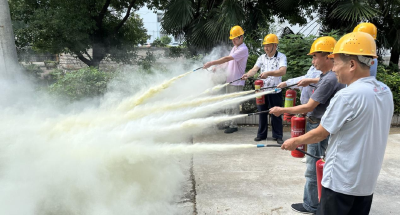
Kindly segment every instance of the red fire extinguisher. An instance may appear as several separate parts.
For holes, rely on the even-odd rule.
[[[317,180],[318,196],[319,202],[321,198],[321,193],[322,187],[321,183],[323,175],[323,169],[325,162],[323,159],[321,159],[316,162],[316,170]]]
[[[254,82],[255,86],[255,90],[260,90],[264,85],[264,81],[262,80],[257,80]],[[259,105],[264,105],[265,103],[265,98],[263,94],[262,96],[260,96],[256,97],[256,104]]]
[[[295,90],[290,89],[286,91],[285,98],[285,102],[284,106],[285,108],[290,107],[294,107],[296,104],[296,98],[297,94]],[[288,113],[284,113],[283,120],[289,122],[291,122],[291,117],[292,119],[293,114]]]
[[[302,135],[305,134],[305,118],[299,115],[297,116],[293,116],[291,119],[291,137],[297,137]],[[304,157],[304,154],[301,152],[296,150],[292,150],[294,151],[291,151],[291,155],[294,157],[300,158]],[[296,148],[303,150],[305,149],[305,145],[303,144],[299,146]]]

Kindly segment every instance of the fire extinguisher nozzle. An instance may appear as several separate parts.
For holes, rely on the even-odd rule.
[[[263,144],[257,144],[257,148],[265,147],[265,145]]]

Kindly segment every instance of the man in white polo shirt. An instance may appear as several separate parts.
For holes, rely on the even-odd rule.
[[[285,55],[277,51],[278,44],[279,42],[278,37],[274,34],[268,34],[263,41],[264,50],[266,54],[261,55],[252,69],[242,76],[242,79],[246,80],[249,76],[250,77],[254,76],[260,69],[260,74],[259,78],[263,80],[264,84],[263,88],[268,87],[272,89],[278,85],[282,80],[282,76],[286,74],[287,64],[287,59]],[[258,111],[265,111],[272,107],[277,106],[282,106],[283,101],[282,97],[282,93],[280,89],[276,94],[271,94],[265,95],[265,104],[261,105],[257,105]],[[279,145],[283,143],[283,127],[282,118],[270,114],[271,118],[272,135]],[[254,141],[259,141],[266,140],[268,131],[268,114],[259,114],[259,127],[256,138],[255,137]]]
[[[230,38],[234,46],[231,51],[229,55],[221,58],[217,60],[208,62],[202,68],[206,69],[214,65],[219,65],[225,63],[229,63],[226,69],[227,73],[227,78],[226,83],[234,81],[234,82],[226,87],[226,93],[232,93],[242,91],[244,86],[245,82],[244,80],[237,81],[234,80],[240,79],[245,72],[248,56],[248,49],[244,42],[244,33],[243,29],[239,26],[233,26],[230,31]],[[237,123],[235,120],[231,120],[226,128],[224,132],[227,133],[232,133],[238,131]],[[227,114],[232,115],[236,115],[240,113],[239,105],[235,106],[226,110]]]
[[[332,55],[328,56],[334,58],[333,70],[336,74],[338,81],[348,86],[337,93],[331,101],[317,128],[299,137],[288,139],[281,148],[287,150],[293,150],[301,144],[309,144],[323,139],[330,135],[323,173],[321,198],[317,213],[322,215],[339,214],[369,214],[374,191],[382,164],[394,109],[393,98],[390,88],[370,75],[370,67],[376,55],[376,45],[372,36],[363,32],[355,32],[344,35],[336,44]]]

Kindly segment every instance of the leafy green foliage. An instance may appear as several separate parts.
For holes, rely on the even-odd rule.
[[[153,52],[149,50],[148,50],[145,57],[140,57],[138,61],[138,65],[143,66],[141,67],[145,70],[150,70],[152,66],[153,66],[156,61],[156,58]]]
[[[171,58],[178,58],[183,56],[187,56],[188,49],[180,46],[175,46],[177,47],[169,47],[165,52],[165,56]]]
[[[316,37],[312,35],[307,37],[303,35],[297,35],[291,34],[279,40],[279,51],[286,55],[288,65],[286,75],[282,77],[283,81],[292,78],[304,75],[308,70],[312,64],[312,57],[308,55],[310,48]]]
[[[169,45],[167,44],[171,43],[172,39],[168,36],[164,36],[160,38],[161,42],[165,45]]]
[[[153,41],[152,46],[155,47],[166,47],[172,40],[171,38],[167,36],[164,36],[160,38],[157,38]]]
[[[108,73],[102,72],[95,68],[87,68],[62,74],[59,73],[54,76],[58,78],[56,82],[49,87],[49,91],[54,94],[60,96],[64,96],[68,98],[72,101],[75,100],[79,100],[85,98],[98,96],[102,95],[106,92],[107,86],[108,81],[112,79],[113,75],[112,73]]]
[[[164,47],[167,46],[163,43],[162,42],[160,39],[161,38],[156,38],[151,45],[154,47]]]
[[[393,95],[394,109],[394,113],[396,114],[400,114],[400,74],[397,68],[397,72],[393,67],[386,66],[381,64],[379,65],[378,66],[377,78],[380,82],[381,81],[387,85],[391,90]]]
[[[342,34],[352,32],[355,26],[361,22],[371,22],[377,27],[378,33],[376,42],[378,49],[378,54],[381,54],[385,52],[389,49],[391,52],[390,62],[397,64],[399,63],[400,49],[400,19],[399,15],[400,11],[400,1],[396,0],[339,0],[322,0],[317,2],[318,6],[317,9],[320,19],[319,21],[321,25],[320,32],[327,32],[333,30],[333,29],[338,31]]]
[[[29,65],[24,65],[24,66],[26,72],[29,76],[33,76],[35,78],[39,78],[41,73],[43,73],[43,70],[40,69],[40,67],[34,64],[27,64]]]
[[[287,20],[292,24],[305,24],[307,21],[305,17],[310,16],[311,12],[310,6],[315,4],[315,1],[308,0],[302,1],[287,0],[277,1],[246,0],[242,1],[236,0],[191,1],[183,0],[174,0],[162,5],[162,9],[166,11],[162,20],[162,27],[164,32],[175,36],[179,36],[183,35],[191,52],[198,52],[204,50],[209,50],[217,45],[229,42],[229,34],[230,28],[236,25],[242,26],[245,32],[246,37],[259,31],[258,27],[268,27],[268,23],[273,22],[274,15],[282,21]],[[282,7],[282,1],[287,5],[296,5],[296,7]]]
[[[102,59],[107,57],[118,62],[129,62],[135,55],[134,46],[140,43],[144,43],[148,37],[144,28],[142,20],[131,12],[142,6],[147,2],[151,6],[153,1],[138,0],[136,1],[114,0],[92,0],[88,1],[74,0],[62,0],[56,1],[46,0],[42,1],[22,0],[13,0],[9,2],[12,19],[15,24],[16,43],[19,49],[27,46],[31,46],[37,51],[55,53],[67,52],[75,55],[87,65],[97,67]],[[87,51],[91,48],[94,53],[90,54]]]
[[[378,14],[379,11],[373,8],[364,2],[362,1],[358,1],[355,0],[351,1],[343,1],[338,4],[336,8],[332,11],[331,16],[338,18],[342,20],[349,20],[347,21],[366,19],[371,19]]]

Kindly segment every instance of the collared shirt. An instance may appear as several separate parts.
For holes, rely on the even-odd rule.
[[[244,42],[241,45],[233,47],[229,55],[230,56],[234,58],[235,59],[228,62],[227,71],[227,83],[234,81],[241,78],[245,72],[246,68],[247,60],[249,55],[248,53],[248,49]],[[237,81],[231,84],[232,85],[240,86],[244,86],[245,82],[244,80],[240,80],[242,81]]]
[[[264,54],[259,57],[255,65],[256,66],[260,68],[260,73],[277,70],[282,67],[287,67],[287,59],[285,55],[277,51],[275,55],[272,57],[268,57],[268,55]],[[264,87],[270,87],[277,86],[281,81],[282,83],[282,76],[276,76],[278,77],[273,76],[269,76],[265,79],[263,79],[264,83]]]
[[[359,79],[340,91],[335,95],[321,120],[321,125],[330,133],[330,137],[323,172],[322,185],[334,191],[348,195],[361,196],[371,195],[374,191],[379,173],[382,165],[389,132],[394,109],[393,102],[393,96],[388,86],[370,76],[368,77]]]
[[[313,66],[311,66],[308,71],[306,75],[290,79],[289,78],[286,82],[287,86],[294,85],[292,84],[296,84],[300,81],[306,78],[319,78],[322,72],[319,70],[318,70]],[[309,86],[303,87],[293,86],[292,89],[295,88],[300,88],[301,92],[301,96],[300,98],[301,104],[307,104],[312,94],[315,89],[315,87]]]

